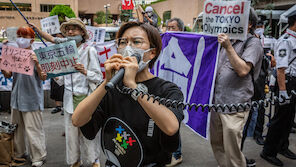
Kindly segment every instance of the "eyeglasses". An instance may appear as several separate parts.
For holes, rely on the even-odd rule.
[[[116,40],[117,47],[119,48],[123,48],[127,46],[129,42],[132,47],[141,48],[144,42],[145,43],[146,43],[143,38],[137,37],[134,38],[132,38],[129,40],[126,38],[120,38]]]
[[[80,30],[80,27],[76,26],[66,26],[65,29],[67,31],[71,31],[69,30],[76,31]]]

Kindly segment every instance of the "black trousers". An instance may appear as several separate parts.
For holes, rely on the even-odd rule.
[[[264,106],[259,106],[258,111],[257,120],[254,132],[254,138],[262,137],[263,130],[264,126],[265,110]]]
[[[295,114],[295,98],[292,100],[290,104],[277,106],[276,109],[275,113],[272,119],[271,120],[270,124],[263,149],[263,151],[266,155],[271,156],[276,156],[278,152],[288,149],[289,143],[289,137],[293,122],[294,122]],[[292,80],[288,78],[288,82],[286,85],[288,93],[292,90],[296,90],[296,78],[292,78]]]

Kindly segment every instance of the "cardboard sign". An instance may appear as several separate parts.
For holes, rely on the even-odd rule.
[[[105,29],[91,26],[86,26],[87,32],[88,30],[89,37],[88,41],[98,43],[103,43],[105,38]]]
[[[203,19],[203,32],[207,34],[211,34],[216,35],[220,33],[224,33],[228,35],[231,39],[238,39],[242,40],[246,39],[248,31],[248,25],[250,5],[250,1],[218,1],[208,0],[204,2]]]
[[[60,24],[58,18],[58,16],[56,15],[54,16],[48,17],[40,20],[42,31],[44,31],[48,33],[49,34],[56,34],[60,33]]]
[[[15,27],[9,27],[6,29],[7,35],[7,40],[10,41],[16,41],[17,35],[17,29],[19,28]]]
[[[2,60],[0,64],[0,68],[4,70],[9,71],[15,72],[28,75],[33,75],[34,69],[34,63],[31,57],[32,55],[32,50],[17,48],[9,46],[4,45],[2,48]]]
[[[50,78],[68,74],[72,73],[77,72],[74,67],[74,65],[78,63],[78,53],[75,41],[68,41],[70,42],[60,43],[62,44],[53,45],[48,47],[35,50],[34,51],[38,57],[39,63],[43,71],[47,73],[47,77]]]

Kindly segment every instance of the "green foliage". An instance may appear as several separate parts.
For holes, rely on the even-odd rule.
[[[74,18],[76,17],[74,12],[69,6],[63,5],[57,5],[51,10],[50,15],[51,16],[58,15],[59,21],[61,23],[66,21],[65,18],[66,17],[70,18]]]
[[[104,11],[98,11],[96,14],[96,18],[93,20],[98,24],[104,24],[106,19],[106,15]],[[107,10],[107,21],[108,25],[110,23],[112,23],[112,15],[111,15],[109,10]]]
[[[165,11],[163,14],[163,21],[165,24],[167,20],[171,19],[171,11]]]
[[[264,33],[263,33],[265,36],[269,34],[271,34],[272,30],[271,26],[269,25],[267,25],[264,30]]]
[[[191,30],[188,26],[185,26],[185,30],[183,31],[188,32],[192,32],[192,28]]]
[[[128,21],[130,17],[130,13],[133,11],[129,10],[122,10],[120,16],[121,21],[125,22],[129,22]]]

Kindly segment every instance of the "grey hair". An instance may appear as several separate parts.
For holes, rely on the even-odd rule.
[[[252,26],[250,30],[250,33],[253,34],[254,34],[254,32],[256,28],[257,23],[259,19],[253,7],[250,8],[249,19],[249,24],[253,25]]]
[[[177,23],[178,28],[182,31],[184,31],[185,26],[184,28],[184,22],[179,18],[175,18],[177,17],[170,19],[169,19],[167,23],[171,22],[176,21]]]

